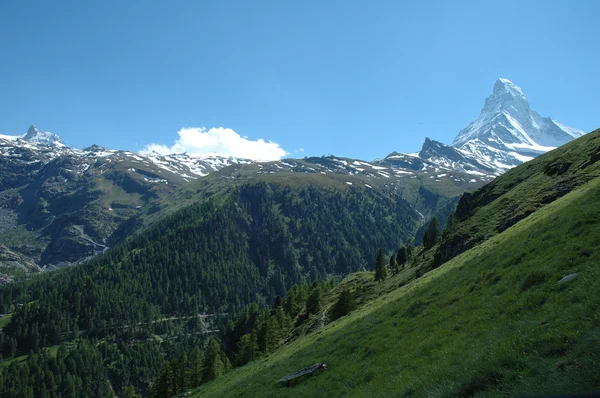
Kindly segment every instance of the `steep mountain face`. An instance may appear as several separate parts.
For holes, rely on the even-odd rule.
[[[501,172],[520,164],[583,135],[582,131],[566,126],[548,117],[544,118],[531,109],[523,90],[507,79],[501,78],[495,82],[492,94],[485,100],[485,104],[478,118],[472,122],[458,134],[454,141],[453,146],[477,158],[483,163]]]
[[[422,150],[414,155],[394,152],[379,162],[393,167],[408,168],[415,170],[437,167],[447,171],[459,171],[479,176],[483,176],[489,179],[499,175],[514,167],[583,135],[583,131],[566,126],[550,118],[544,118],[530,108],[528,101],[522,89],[507,79],[501,78],[495,82],[492,94],[487,98],[479,117],[458,133],[452,147],[426,138]]]

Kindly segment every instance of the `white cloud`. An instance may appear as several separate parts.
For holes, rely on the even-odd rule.
[[[287,154],[285,150],[277,143],[260,139],[254,141],[240,135],[231,129],[222,127],[209,129],[192,127],[193,128],[183,128],[178,133],[179,137],[172,146],[153,143],[146,146],[141,152],[145,153],[154,151],[162,155],[185,152],[193,156],[219,155],[250,159],[255,160],[279,160]]]

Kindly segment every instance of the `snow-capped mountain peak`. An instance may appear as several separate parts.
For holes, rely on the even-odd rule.
[[[64,147],[65,145],[61,138],[57,135],[49,132],[44,132],[39,130],[32,124],[25,135],[22,139],[26,141],[40,145],[56,146],[60,147]]]
[[[527,101],[525,94],[522,89],[511,81],[505,78],[500,78],[494,83],[493,94],[505,95],[507,94],[515,98],[518,98]]]
[[[567,126],[557,122],[550,118],[544,118],[531,109],[524,91],[508,79],[500,78],[495,82],[492,94],[487,98],[478,118],[472,122],[456,136],[453,146],[481,160],[498,171],[502,172],[542,153],[546,152],[566,143],[584,134],[582,131]]]

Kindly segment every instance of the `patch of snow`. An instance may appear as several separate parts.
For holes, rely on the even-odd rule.
[[[17,136],[7,135],[0,134],[0,139],[3,139],[11,141],[16,141],[16,140],[24,137],[24,135]]]

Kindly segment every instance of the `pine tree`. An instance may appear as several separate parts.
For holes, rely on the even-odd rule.
[[[202,360],[202,353],[197,345],[196,345],[191,355],[190,362],[190,369],[188,381],[191,388],[197,387],[201,384],[202,380],[202,371],[203,367]]]
[[[408,238],[406,242],[406,252],[407,262],[410,261],[413,255],[414,249],[414,242],[412,238]]]
[[[431,221],[426,231],[424,236],[423,243],[425,249],[429,249],[435,245],[439,238],[440,233],[439,223],[436,216]]]
[[[347,314],[356,308],[356,302],[354,297],[352,293],[348,289],[344,289],[340,294],[332,310],[332,319],[337,319]]]
[[[396,260],[394,255],[393,253],[390,257],[389,262],[389,269],[391,273],[396,274],[398,273],[398,270],[396,264]]]
[[[234,357],[234,364],[237,366],[242,366],[255,358],[256,353],[258,350],[257,343],[252,341],[252,334],[243,334],[240,338],[237,344],[237,349],[236,353]]]
[[[398,249],[397,257],[396,259],[398,266],[398,268],[404,268],[405,265],[407,261],[407,248],[403,246]]]
[[[175,387],[176,392],[182,391],[188,386],[189,382],[188,375],[189,375],[188,368],[188,361],[187,354],[184,352],[178,360],[176,364],[176,389]]]
[[[204,358],[203,375],[203,380],[207,381],[215,379],[219,377],[223,374],[225,365],[222,359],[222,352],[218,341],[212,336],[209,340],[206,350]]]
[[[379,281],[380,282],[384,280],[387,276],[387,271],[385,262],[384,258],[383,249],[379,248],[377,251],[376,263],[375,272],[375,281]]]
[[[321,309],[321,305],[322,295],[321,287],[317,284],[313,284],[313,288],[311,293],[308,297],[306,303],[306,307],[307,313],[314,314],[318,313]]]
[[[154,398],[167,397],[173,395],[172,389],[170,383],[170,368],[169,364],[165,364],[161,369],[158,377],[154,385],[151,387],[149,397]]]

